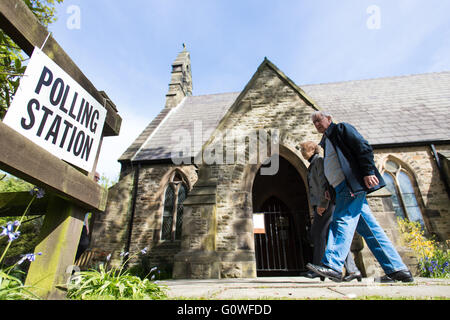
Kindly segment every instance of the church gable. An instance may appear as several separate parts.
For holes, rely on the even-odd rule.
[[[310,114],[319,108],[308,95],[266,58],[261,64],[253,76],[219,123],[215,131],[204,147],[209,148],[224,136],[231,133],[235,139],[248,136],[262,128],[269,136],[273,130],[277,130],[283,144],[294,150],[303,139],[309,138],[315,140],[319,139],[310,118]]]
[[[310,97],[271,62],[266,57],[255,73],[247,84],[221,122],[218,127],[219,128],[224,125],[228,116],[234,113],[241,114],[251,110],[257,110],[261,108],[266,108],[263,112],[267,112],[268,115],[279,106],[293,106],[293,103],[298,106],[308,106],[307,110],[310,111],[319,109],[315,103]]]

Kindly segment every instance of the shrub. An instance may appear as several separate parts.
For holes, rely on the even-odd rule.
[[[443,278],[450,278],[450,251],[447,245],[437,243],[435,240],[431,240],[426,238],[423,230],[419,222],[412,222],[405,219],[398,218],[397,220],[403,244],[412,249],[419,262],[419,274],[424,277]]]
[[[0,300],[35,300],[39,299],[37,296],[28,290],[28,287],[24,286],[20,278],[10,274],[0,269]]]
[[[124,299],[141,300],[152,300],[163,299],[167,297],[163,287],[154,282],[132,275],[127,271],[122,272],[123,264],[120,269],[114,268],[107,270],[104,264],[100,264],[98,270],[92,269],[88,271],[82,271],[75,277],[73,277],[68,289],[68,298],[78,300],[92,299],[105,300],[120,300]]]
[[[19,300],[40,299],[29,290],[30,287],[25,286],[20,278],[23,278],[23,272],[18,269],[18,266],[27,261],[31,262],[35,260],[37,255],[42,255],[42,253],[30,253],[21,255],[21,259],[11,266],[4,269],[2,264],[13,241],[19,238],[21,233],[19,229],[23,220],[27,213],[31,205],[36,198],[43,198],[45,191],[36,187],[30,190],[32,197],[27,207],[19,220],[13,222],[9,221],[6,225],[1,227],[2,231],[0,237],[4,237],[8,239],[6,245],[0,258],[0,300],[14,300],[21,299]]]

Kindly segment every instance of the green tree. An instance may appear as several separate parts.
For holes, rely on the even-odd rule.
[[[0,192],[12,192],[29,191],[33,186],[33,185],[25,181],[7,174],[0,170]]]
[[[0,29],[0,120],[3,118],[12,101],[13,97],[17,90],[21,78],[25,70],[28,57],[12,40],[4,31]],[[22,253],[32,252],[36,244],[37,236],[44,218],[29,217],[21,229],[21,237],[15,241],[8,252],[7,259],[16,257]],[[41,24],[45,27],[56,21],[56,11],[55,4],[64,2],[61,0],[23,0],[28,7],[38,19]],[[0,171],[0,192],[10,192],[29,191],[33,186],[25,181],[6,174]],[[0,226],[4,225],[9,221],[13,221],[18,217],[0,217]],[[0,239],[0,252],[6,245],[6,239],[4,237]],[[15,263],[12,259],[10,263]]]
[[[12,41],[10,37],[5,34],[3,30],[0,29],[0,119],[3,119],[17,89],[19,85],[20,79],[25,70],[28,58],[25,58],[26,54]],[[64,2],[61,0],[23,0],[38,19],[41,24],[46,27],[50,24],[56,21],[56,13],[55,4]]]

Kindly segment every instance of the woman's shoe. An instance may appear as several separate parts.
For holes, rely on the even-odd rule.
[[[346,282],[349,282],[353,280],[353,279],[357,279],[358,282],[361,282],[362,280],[362,276],[360,272],[354,272],[356,273],[351,273],[344,277],[344,279],[342,279]]]

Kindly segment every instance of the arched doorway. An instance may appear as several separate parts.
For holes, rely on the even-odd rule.
[[[257,276],[287,276],[298,275],[306,271],[305,265],[312,260],[312,251],[309,238],[310,222],[306,188],[302,178],[294,166],[287,160],[280,156],[278,173],[272,176],[260,174],[260,169],[256,174],[252,189],[252,197],[254,217],[259,216],[260,220],[264,222],[264,230],[260,230],[254,234],[255,244],[255,255],[257,271]]]

